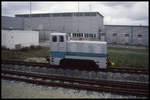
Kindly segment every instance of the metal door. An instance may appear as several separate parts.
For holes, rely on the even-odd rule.
[[[58,51],[58,39],[57,35],[51,35],[50,42],[50,51]]]
[[[58,51],[61,52],[66,52],[66,36],[64,35],[58,35],[58,46],[57,44],[58,48]]]

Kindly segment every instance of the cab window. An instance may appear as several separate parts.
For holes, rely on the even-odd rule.
[[[59,36],[59,42],[64,42],[64,37],[63,36]]]
[[[52,38],[52,42],[57,42],[57,36],[53,36]]]

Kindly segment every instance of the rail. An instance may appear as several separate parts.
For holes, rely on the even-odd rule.
[[[148,88],[148,84],[144,83],[140,83],[124,82],[114,81],[98,80],[84,79],[78,78],[74,78],[59,76],[49,75],[27,72],[21,71],[5,70],[1,70],[2,78],[8,79],[10,80],[14,80],[26,82],[36,84],[42,85],[55,86],[59,86],[67,88],[79,89],[95,91],[100,92],[109,92],[124,95],[144,96],[146,96],[147,97],[149,92]],[[24,76],[27,78],[23,78],[19,76]],[[29,77],[31,77],[34,79],[29,79]],[[43,80],[36,80],[39,78]],[[56,80],[60,82],[53,82]],[[53,80],[48,82],[47,80]],[[14,78],[13,74],[14,75],[16,76]],[[18,77],[16,77],[17,74]]]
[[[108,69],[100,69],[96,70],[84,69],[78,69],[81,70],[93,71],[100,72],[98,71],[109,72],[114,72],[115,73],[116,72],[123,73],[138,74],[144,74],[148,75],[149,73],[148,69],[137,69],[133,68],[135,69],[131,68],[121,68],[117,67],[111,68],[111,67]],[[8,64],[15,65],[19,65],[34,66],[42,67],[51,68],[57,68],[55,69],[59,68],[68,69],[73,69],[71,68],[58,66],[56,65],[50,65],[49,63],[45,63],[31,62],[20,61],[10,60],[2,60],[2,64]]]

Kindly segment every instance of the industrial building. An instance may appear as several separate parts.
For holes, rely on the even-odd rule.
[[[15,29],[30,30],[34,30],[39,31],[39,40],[48,40],[49,38],[49,33],[56,32],[75,33],[94,34],[96,40],[99,40],[106,41],[109,43],[117,44],[136,45],[148,46],[148,26],[139,26],[121,25],[104,25],[104,16],[102,15],[98,12],[72,12],[68,13],[59,13],[33,14],[18,14],[13,17],[2,16],[2,29],[11,29],[9,28]]]
[[[103,37],[103,39],[109,43],[118,44],[133,45],[144,46],[148,46],[149,44],[148,45],[149,41],[149,37],[148,26],[144,26],[138,25],[140,26],[134,25],[135,26],[131,25],[104,25],[105,28],[103,29],[105,29],[103,34],[101,34],[101,37]]]
[[[15,15],[17,16],[12,19],[16,20],[16,23],[22,24],[21,27],[22,26],[21,28],[25,30],[30,30],[30,29],[34,30],[38,30],[40,35],[40,40],[41,40],[49,39],[48,38],[47,34],[55,31],[60,32],[72,33],[78,32],[90,34],[96,34],[96,38],[99,39],[100,39],[100,33],[103,29],[103,17],[100,13],[96,12],[83,12],[77,13],[77,12],[75,13],[58,13],[40,14],[31,14],[31,17],[30,14],[25,14]],[[9,26],[3,25],[3,23],[7,24],[5,23],[7,22],[3,22],[3,19],[7,19],[4,17],[2,17],[2,27],[5,28]],[[14,22],[8,21],[10,25],[12,23]],[[16,27],[11,26],[14,28],[19,27],[19,26],[14,26]],[[11,19],[9,19],[6,20],[10,20]],[[22,21],[19,20],[22,19]]]
[[[23,27],[24,20],[23,22],[22,18],[10,17],[6,16],[2,16],[1,19],[1,28],[6,30],[9,29],[19,30],[23,30],[23,29],[24,25]]]

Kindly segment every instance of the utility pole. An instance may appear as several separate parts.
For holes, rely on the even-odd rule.
[[[78,2],[78,18],[77,16],[78,20],[78,27],[77,32],[79,32],[79,0]]]
[[[91,31],[91,26],[92,22],[91,24],[91,19],[89,15],[89,33],[91,33],[92,29]],[[89,12],[91,12],[91,4],[89,4]]]
[[[30,29],[32,30],[32,19],[31,12],[32,8],[31,7],[32,7],[31,2],[30,0]]]

